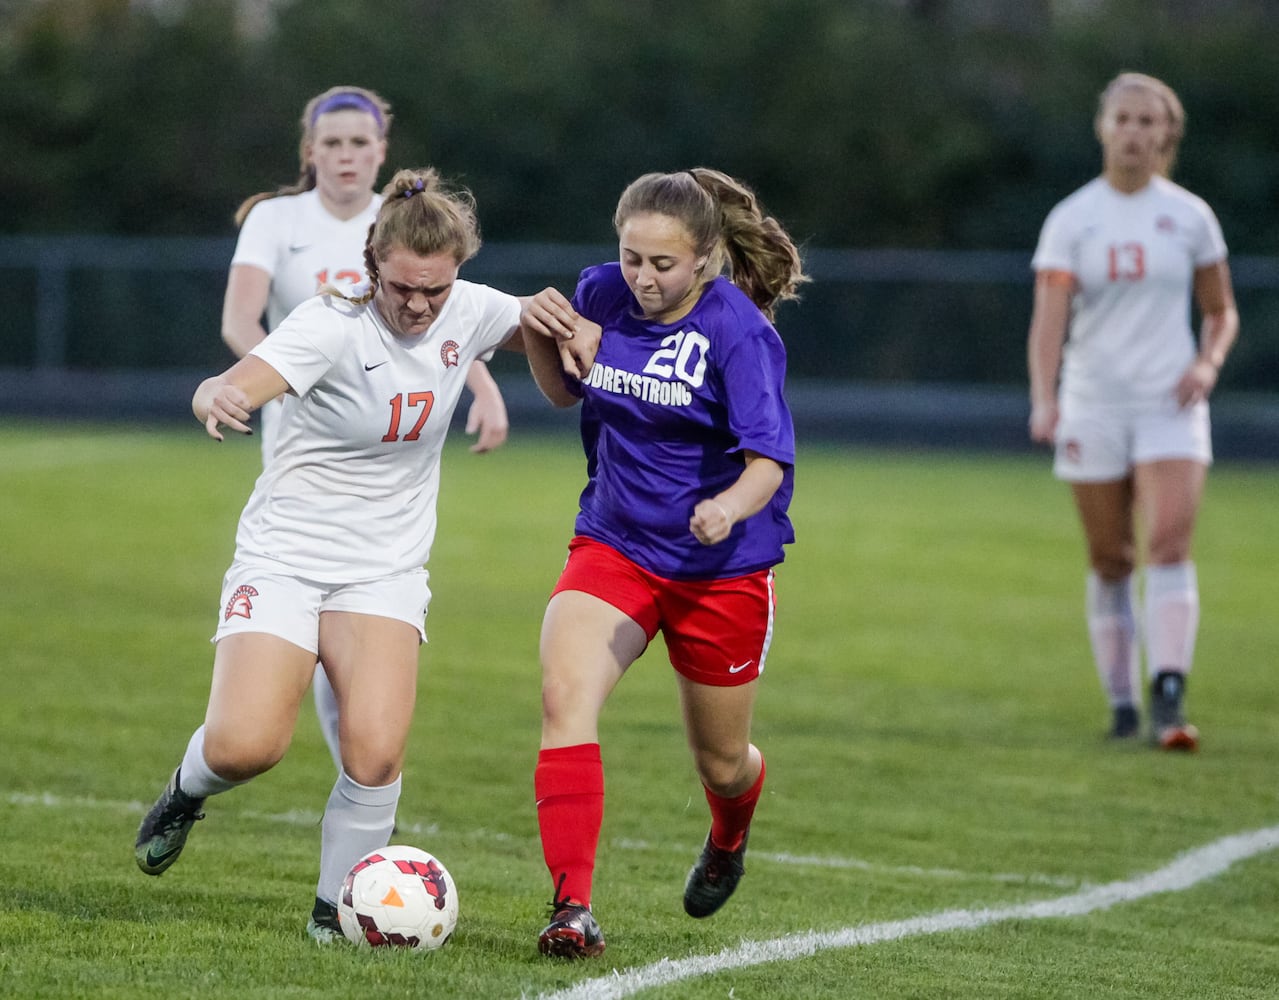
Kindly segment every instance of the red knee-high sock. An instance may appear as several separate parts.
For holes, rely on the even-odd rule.
[[[604,805],[604,777],[599,743],[540,750],[534,776],[537,814],[545,862],[555,885],[556,900],[571,900],[589,907],[596,852]]]
[[[734,851],[739,848],[750,824],[761,793],[765,775],[764,761],[761,754],[761,767],[759,777],[747,791],[734,798],[723,798],[703,786],[711,814],[710,838],[713,844],[723,850]]]

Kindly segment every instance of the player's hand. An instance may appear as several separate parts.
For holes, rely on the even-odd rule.
[[[204,425],[209,436],[221,442],[224,437],[218,429],[220,424],[246,435],[253,434],[248,422],[252,410],[247,396],[243,390],[228,382],[221,376],[214,376],[201,383],[193,397],[192,405],[193,413]]]
[[[600,325],[579,316],[575,324],[573,337],[568,340],[561,340],[558,345],[562,366],[565,373],[579,380],[584,379],[593,365],[602,337],[602,329]]]
[[[1186,371],[1175,386],[1175,396],[1179,406],[1184,408],[1208,399],[1217,382],[1218,370],[1212,362],[1200,356]]]
[[[723,541],[729,537],[735,519],[730,509],[718,500],[707,498],[698,502],[689,523],[690,529],[699,542],[705,545],[712,545]]]
[[[1050,445],[1054,443],[1059,419],[1059,408],[1055,400],[1051,402],[1033,405],[1029,421],[1029,434],[1032,442]]]
[[[465,431],[469,435],[479,434],[477,440],[469,449],[472,453],[481,454],[497,449],[506,442],[509,431],[509,420],[507,410],[500,392],[484,392],[475,396],[469,409]]]
[[[581,318],[572,307],[570,301],[555,288],[549,287],[530,298],[520,315],[520,325],[524,330],[562,342],[572,340],[576,330],[576,325]]]

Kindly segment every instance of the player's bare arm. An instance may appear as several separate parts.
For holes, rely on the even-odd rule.
[[[238,358],[242,358],[268,335],[262,324],[262,317],[267,305],[271,287],[272,277],[260,268],[245,264],[237,264],[230,268],[223,305],[221,327],[222,339]]]
[[[767,505],[783,481],[783,469],[778,462],[751,451],[745,451],[746,468],[736,482],[715,497],[701,500],[694,509],[689,526],[698,541],[705,545],[714,545],[727,539],[734,524],[755,514]]]
[[[1198,353],[1192,365],[1183,375],[1176,388],[1176,395],[1179,405],[1186,406],[1207,398],[1215,387],[1222,366],[1238,335],[1239,318],[1227,261],[1222,261],[1196,270],[1194,280],[1194,294],[1202,316]]]
[[[1031,388],[1031,411],[1029,429],[1032,441],[1052,444],[1058,417],[1057,398],[1057,384],[1069,317],[1070,300],[1075,284],[1074,276],[1064,271],[1047,270],[1037,273],[1028,346],[1028,364]]]
[[[193,413],[215,440],[224,440],[218,426],[225,426],[246,435],[253,433],[247,422],[251,414],[269,401],[289,390],[288,384],[274,368],[256,356],[248,355],[223,373],[205,380],[197,388],[192,401]]]

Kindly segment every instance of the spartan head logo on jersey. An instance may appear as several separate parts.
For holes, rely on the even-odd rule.
[[[459,362],[459,355],[460,347],[458,343],[452,340],[447,340],[441,347],[440,352],[441,360],[446,368],[458,366]]]
[[[250,620],[253,609],[251,598],[259,596],[259,592],[250,585],[241,585],[235,590],[227,604],[224,614],[224,621],[228,621],[232,616],[239,616]]]

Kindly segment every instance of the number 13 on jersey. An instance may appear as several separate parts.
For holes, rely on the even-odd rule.
[[[1113,244],[1108,247],[1108,280],[1112,282],[1123,281],[1141,281],[1145,276],[1145,254],[1144,245],[1138,242],[1128,242],[1120,244]]]

